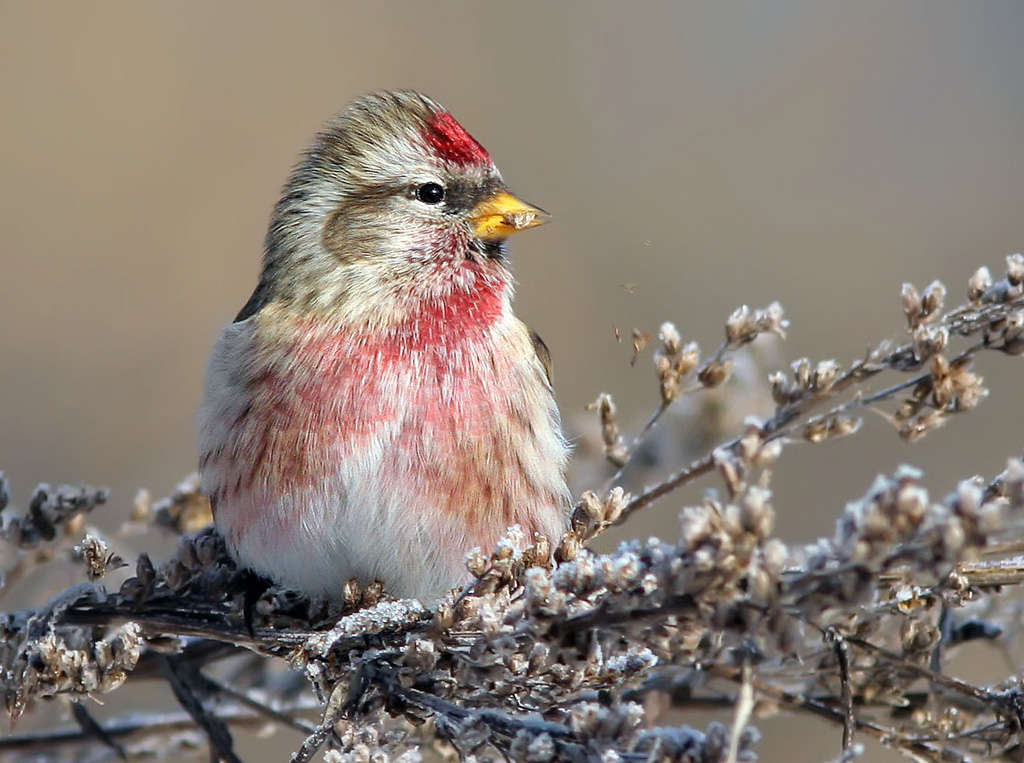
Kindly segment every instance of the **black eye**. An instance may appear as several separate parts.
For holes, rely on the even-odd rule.
[[[434,182],[430,182],[422,185],[417,189],[416,194],[418,200],[427,204],[438,204],[445,198],[445,189],[440,185]]]

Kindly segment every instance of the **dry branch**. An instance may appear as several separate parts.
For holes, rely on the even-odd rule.
[[[206,505],[193,480],[155,508],[140,497],[125,531],[158,528],[180,534],[178,552],[161,566],[140,555],[129,578],[108,589],[108,580],[124,563],[112,540],[83,534],[83,517],[108,496],[92,488],[39,488],[23,515],[6,511],[1,533],[13,550],[4,566],[8,591],[40,565],[65,560],[82,568],[85,581],[30,609],[0,612],[2,695],[12,721],[57,696],[75,701],[77,727],[0,737],[0,753],[32,755],[91,744],[97,758],[175,757],[201,733],[214,759],[238,760],[231,734],[259,723],[299,730],[305,737],[292,760],[362,761],[415,760],[432,748],[467,760],[753,761],[755,717],[781,711],[809,714],[836,727],[838,760],[855,758],[866,735],[917,760],[954,760],[977,756],[1017,758],[1024,749],[1024,698],[1014,671],[999,685],[980,686],[945,674],[946,657],[960,644],[979,639],[1010,645],[1018,638],[1018,585],[1024,578],[1024,462],[1014,459],[993,479],[967,478],[943,500],[931,497],[919,471],[900,465],[838,513],[834,536],[800,548],[775,537],[771,473],[792,440],[816,443],[857,432],[863,410],[878,412],[909,441],[979,404],[987,392],[972,366],[983,351],[1024,352],[1024,258],[1014,255],[998,283],[981,269],[968,282],[968,303],[943,314],[944,286],[902,290],[908,340],[880,345],[850,366],[802,359],[770,377],[776,411],[634,498],[619,488],[582,494],[566,537],[525,539],[515,527],[493,551],[471,553],[466,564],[473,581],[435,605],[389,598],[378,586],[347,585],[345,609],[331,613],[273,586],[247,610],[252,576],[234,567],[218,534],[203,526]],[[662,404],[627,445],[610,395],[596,402],[606,455],[621,474],[676,400],[725,388],[737,353],[763,333],[784,334],[787,324],[779,305],[760,310],[738,309],[727,319],[724,343],[707,359],[670,324],[662,325],[654,364]],[[627,542],[613,553],[597,554],[587,547],[593,537],[697,478],[716,471],[725,490],[681,511],[678,538]],[[164,680],[185,712],[99,721],[87,710],[91,698],[145,680]],[[731,726],[713,722],[706,730],[658,725],[659,709],[732,706]],[[314,691],[298,692],[284,662],[301,671]],[[10,493],[1,483],[0,510]]]

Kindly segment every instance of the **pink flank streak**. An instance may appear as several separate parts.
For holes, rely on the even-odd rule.
[[[432,121],[426,139],[441,158],[459,166],[478,166],[490,164],[491,160],[489,153],[472,137],[449,112],[440,112]]]

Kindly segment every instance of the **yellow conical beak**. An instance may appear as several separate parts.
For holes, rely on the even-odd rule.
[[[480,202],[472,211],[469,217],[473,224],[476,237],[484,240],[502,238],[519,231],[535,227],[548,221],[550,215],[543,210],[520,200],[507,191],[502,191]]]

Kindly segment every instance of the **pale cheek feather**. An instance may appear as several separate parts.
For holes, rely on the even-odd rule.
[[[524,328],[501,302],[501,313],[485,338],[413,350],[404,343],[376,347],[364,340],[306,330],[293,334],[290,345],[277,337],[270,347],[249,327],[230,326],[210,363],[206,399],[201,413],[204,487],[215,499],[217,522],[242,562],[304,590],[335,595],[347,577],[383,578],[397,594],[435,596],[462,578],[461,556],[472,545],[490,546],[511,523],[557,538],[564,526],[567,497],[562,472],[567,455],[554,403]],[[420,327],[416,339],[423,340],[432,331]],[[240,360],[264,359],[249,368]]]

